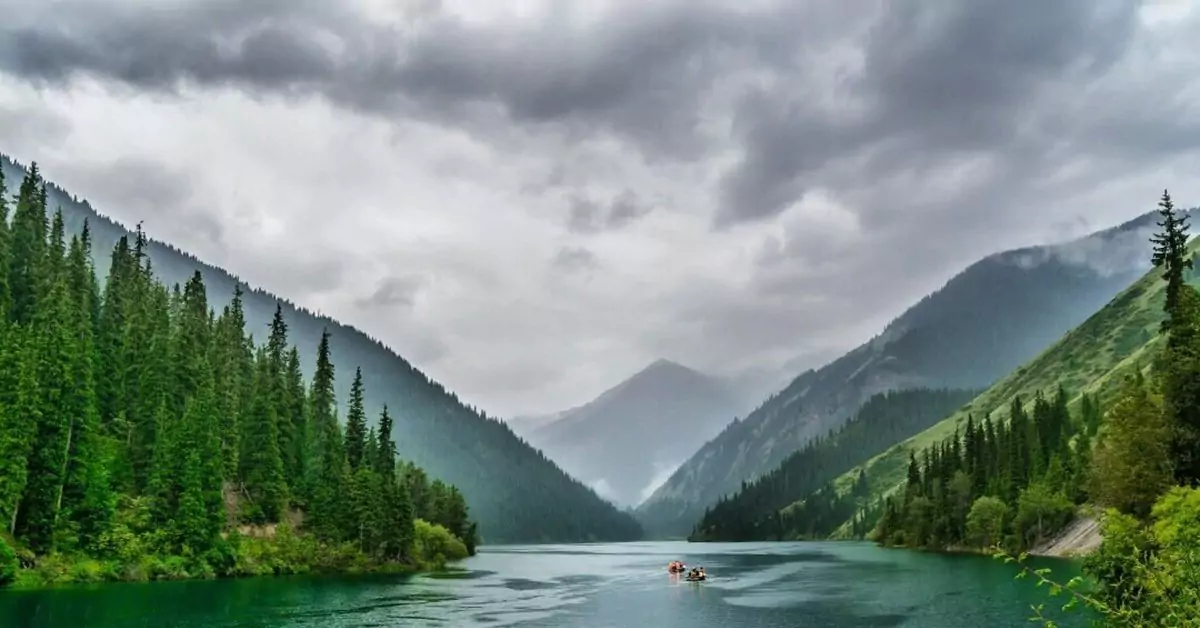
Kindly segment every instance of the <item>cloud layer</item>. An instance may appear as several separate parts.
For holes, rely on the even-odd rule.
[[[814,365],[859,342],[962,266],[995,251],[1107,226],[1149,209],[1167,186],[1182,204],[1196,204],[1200,71],[1200,18],[1188,2],[985,0],[967,3],[626,0],[542,2],[235,0],[66,0],[37,4],[0,0],[0,150],[42,164],[47,175],[127,224],[145,219],[147,230],[259,284],[370,330],[473,402],[500,414],[549,411],[578,404],[659,356],[725,375]]]

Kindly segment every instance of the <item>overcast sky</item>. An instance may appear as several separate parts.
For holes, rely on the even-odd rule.
[[[660,356],[723,374],[816,366],[875,334],[889,320],[970,262],[998,250],[1081,235],[1151,209],[1165,186],[1185,205],[1200,202],[1200,16],[1187,3],[1095,0],[850,1],[740,0],[487,0],[0,0],[0,150],[24,162],[38,160],[47,176],[129,226],[142,219],[149,232],[257,284],[373,333],[471,402],[499,415],[556,410],[581,403]]]

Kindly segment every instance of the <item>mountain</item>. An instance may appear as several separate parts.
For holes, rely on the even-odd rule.
[[[963,427],[970,412],[978,422],[987,416],[995,423],[1006,421],[1011,402],[1017,395],[1028,401],[1039,391],[1048,394],[1061,384],[1070,394],[1070,409],[1076,410],[1085,394],[1094,396],[1103,409],[1119,390],[1118,382],[1135,368],[1147,368],[1162,343],[1159,327],[1164,318],[1165,285],[1161,272],[1151,270],[1039,355],[1008,374],[962,408],[926,430],[899,443],[839,477],[836,485],[846,491],[863,470],[869,479],[867,498],[871,501],[891,492],[904,481],[910,451],[917,453],[931,444],[941,441]],[[1200,275],[1192,270],[1187,278],[1189,284],[1200,287]],[[1200,254],[1200,238],[1188,245],[1194,256]]]
[[[1148,213],[1121,225],[1061,244],[1023,248],[990,255],[967,268],[895,319],[877,336],[820,369],[806,371],[740,421],[735,421],[682,465],[635,513],[649,534],[660,537],[686,535],[708,505],[773,468],[812,439],[841,424],[869,398],[879,392],[920,387],[965,389],[983,388],[1030,359],[1081,322],[1147,270],[1149,261],[1148,237],[1155,227],[1155,214]]]
[[[147,249],[157,276],[166,283],[184,283],[198,269],[207,287],[210,306],[219,310],[231,299],[236,285],[242,286],[247,329],[266,329],[279,301],[291,340],[299,349],[306,376],[310,378],[322,329],[330,331],[338,400],[346,403],[354,369],[361,365],[368,413],[375,418],[385,403],[395,420],[393,434],[400,456],[423,467],[431,476],[459,487],[479,525],[480,538],[487,543],[552,541],[631,540],[640,537],[640,527],[630,515],[616,509],[512,433],[504,423],[460,402],[452,392],[430,379],[389,348],[363,332],[248,285],[226,271],[204,263],[170,245],[151,240]],[[93,237],[95,262],[99,277],[108,274],[109,254],[117,240],[131,232],[53,184],[47,184],[50,209],[61,208],[68,232],[77,233],[87,219]],[[12,191],[27,171],[6,156],[0,156],[0,165]]]
[[[560,414],[527,433],[527,438],[573,476],[580,479],[617,504],[631,506],[637,504],[681,462],[744,408],[741,397],[727,382],[661,358],[586,404]]]

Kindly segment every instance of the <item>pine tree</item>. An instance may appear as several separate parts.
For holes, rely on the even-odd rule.
[[[62,262],[55,263],[45,258],[41,266],[32,266],[35,276],[41,277],[49,286],[49,292],[42,297],[36,310],[32,328],[37,348],[41,411],[34,438],[34,446],[29,459],[28,474],[29,479],[17,523],[17,531],[35,551],[48,551],[53,549],[61,521],[59,516],[76,418],[72,398],[74,394],[74,364],[77,359],[77,343],[70,325],[71,309],[66,273],[61,272]],[[46,271],[47,266],[56,268],[60,271],[52,274]],[[55,245],[48,248],[51,252],[61,250],[62,246]]]
[[[247,491],[254,502],[245,512],[245,520],[257,523],[278,520],[287,502],[287,491],[277,427],[278,419],[274,393],[279,388],[271,371],[270,356],[261,348],[256,358],[255,394],[251,412],[242,423],[243,433],[241,439],[244,448],[241,455],[241,474]]]
[[[73,238],[68,256],[66,272],[72,300],[68,322],[71,327],[73,345],[71,371],[71,389],[66,391],[63,407],[71,418],[67,468],[61,504],[74,528],[82,544],[89,545],[109,528],[115,509],[115,496],[112,492],[106,452],[109,448],[101,432],[94,379],[93,306],[97,292],[86,242],[78,238]]]
[[[318,346],[316,366],[309,395],[308,425],[306,443],[307,445],[303,497],[306,502],[311,500],[323,468],[326,440],[330,432],[328,424],[333,423],[336,428],[335,414],[336,402],[334,386],[334,369],[330,356],[329,333],[327,329],[322,331],[322,335]]]
[[[47,232],[47,219],[44,198],[40,193],[42,181],[36,162],[30,167],[21,185],[11,227],[8,287],[11,306],[10,316],[13,321],[22,324],[27,324],[32,321],[37,302],[44,280],[41,276],[44,268]]]
[[[288,327],[283,317],[281,304],[277,302],[270,328],[266,351],[269,368],[268,372],[271,389],[268,393],[273,404],[276,417],[276,431],[278,435],[278,447],[285,472],[290,476],[301,466],[295,456],[299,450],[298,439],[303,435],[295,433],[297,419],[291,415],[293,405],[289,397],[290,389],[288,380],[289,354],[287,339]]]
[[[293,346],[288,356],[284,384],[286,402],[281,415],[286,420],[290,421],[292,438],[291,449],[285,459],[285,472],[295,492],[301,492],[303,485],[303,478],[307,476],[307,468],[309,436],[308,416],[309,412],[308,402],[304,384],[299,351]],[[293,498],[299,497],[293,493]]]
[[[11,295],[9,287],[11,260],[11,238],[9,224],[8,192],[4,175],[0,168],[0,325],[6,324],[9,317],[11,306]]]
[[[355,377],[352,384],[348,409],[346,435],[346,449],[347,457],[351,470],[357,470],[362,464],[366,450],[366,422],[363,399],[364,395],[361,368],[356,370]]]
[[[5,395],[0,401],[0,459],[0,525],[11,534],[15,532],[20,503],[28,482],[28,467],[37,427],[41,422],[41,406],[37,375],[37,355],[20,327],[8,327],[3,335],[5,364],[17,364],[16,368],[0,369],[0,376],[5,379]]]
[[[1162,269],[1166,287],[1164,310],[1167,316],[1163,324],[1166,341],[1164,349],[1158,360],[1157,369],[1162,378],[1164,405],[1172,429],[1171,454],[1177,483],[1189,485],[1200,482],[1200,293],[1185,283],[1185,271],[1193,268],[1192,259],[1187,255],[1188,225],[1186,216],[1177,215],[1168,193],[1164,191],[1159,210],[1162,219],[1158,224],[1161,230],[1150,239],[1154,245],[1152,263]]]
[[[98,321],[96,342],[98,358],[97,392],[101,422],[109,427],[118,415],[127,411],[129,406],[124,386],[128,370],[133,368],[126,353],[126,336],[132,296],[131,282],[136,281],[136,263],[126,237],[122,236],[115,245],[110,258],[110,267],[102,298],[103,304]],[[136,340],[141,336],[134,336],[132,340]]]
[[[1150,238],[1153,245],[1152,263],[1156,267],[1161,268],[1167,285],[1165,307],[1168,317],[1163,323],[1163,332],[1171,331],[1185,321],[1190,327],[1191,321],[1180,320],[1186,318],[1181,310],[1183,292],[1185,284],[1184,271],[1193,268],[1192,259],[1188,256],[1186,248],[1189,224],[1186,215],[1180,216],[1176,212],[1168,191],[1164,190],[1159,206],[1159,212],[1161,219],[1157,224],[1162,230]]]

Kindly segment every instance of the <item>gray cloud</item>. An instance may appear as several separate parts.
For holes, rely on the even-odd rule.
[[[261,2],[173,0],[169,10],[146,10],[146,4],[98,0],[0,1],[0,133],[22,160],[47,160],[67,187],[132,222],[144,216],[150,229],[289,296],[386,333],[456,390],[496,412],[556,410],[582,401],[648,360],[666,354],[703,369],[795,370],[856,344],[964,265],[1001,249],[1074,237],[1150,209],[1164,186],[1184,205],[1200,191],[1191,176],[1200,144],[1200,108],[1190,96],[1200,84],[1199,19],[1151,2],[1104,0],[850,3],[829,1],[546,3],[517,19],[454,0],[395,3],[268,0]],[[66,121],[34,137],[5,131],[33,114]],[[439,280],[417,289],[392,274],[394,267]],[[1064,247],[1055,254],[1089,264],[1094,252]],[[588,246],[562,245],[563,227]],[[388,318],[403,307],[405,327]],[[614,321],[609,311],[637,311]]]
[[[572,272],[595,269],[599,264],[596,255],[588,249],[581,247],[562,247],[556,253],[551,262],[552,266],[560,270],[567,272]]]
[[[357,306],[364,309],[381,308],[396,308],[410,309],[415,305],[418,294],[425,282],[424,277],[410,275],[406,276],[388,276],[382,279],[370,295],[355,300]]]
[[[604,230],[615,230],[623,228],[637,221],[653,211],[655,207],[627,188],[614,196],[608,203],[603,205],[592,198],[578,194],[574,194],[568,197],[569,210],[567,220],[567,229],[576,233],[593,233]]]

